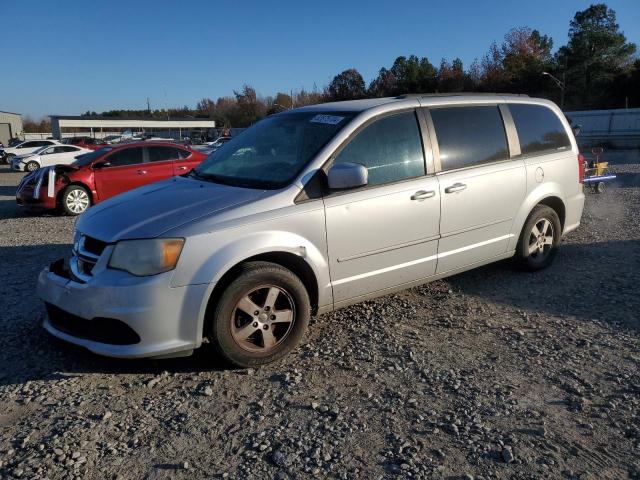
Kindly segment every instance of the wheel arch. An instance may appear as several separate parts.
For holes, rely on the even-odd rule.
[[[552,195],[544,198],[539,201],[531,210],[538,205],[544,205],[549,207],[553,209],[559,217],[561,226],[563,232],[564,230],[566,215],[566,207],[562,199],[557,196]]]
[[[223,273],[215,284],[209,295],[204,313],[202,332],[203,336],[210,334],[210,324],[207,320],[211,314],[215,307],[217,302],[224,291],[237,276],[241,266],[247,263],[257,261],[263,261],[273,263],[289,270],[297,276],[302,282],[309,295],[312,316],[316,314],[318,310],[319,298],[319,290],[317,277],[313,269],[305,259],[298,255],[287,251],[277,250],[254,255],[237,262]]]
[[[544,205],[549,207],[556,211],[560,220],[562,231],[564,232],[567,211],[565,202],[560,194],[561,186],[554,183],[550,182],[542,185],[537,189],[529,193],[523,202],[514,220],[512,228],[512,237],[508,247],[509,250],[515,250],[516,245],[527,219],[533,210],[538,205]]]
[[[68,187],[76,185],[81,187],[85,189],[89,195],[91,202],[94,203],[95,201],[93,193],[90,187],[84,183],[80,181],[75,180],[68,183],[56,193],[56,204],[60,207],[62,200],[62,196],[64,192]]]

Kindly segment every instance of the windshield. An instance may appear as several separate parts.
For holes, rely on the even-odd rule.
[[[341,112],[333,114],[312,112],[294,112],[267,117],[242,133],[226,142],[217,150],[210,154],[204,162],[193,170],[191,176],[206,180],[250,188],[261,188],[272,189],[284,187],[295,178],[316,153],[350,121],[354,114],[349,112]]]
[[[52,146],[50,145],[46,145],[41,147],[40,147],[33,151],[30,155],[36,155],[40,154]]]
[[[89,153],[84,154],[78,156],[72,165],[78,167],[82,167],[86,166],[90,164],[95,160],[104,154],[112,150],[114,147],[104,147]]]

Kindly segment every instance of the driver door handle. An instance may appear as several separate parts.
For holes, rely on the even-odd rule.
[[[137,172],[139,175],[143,175],[147,174],[147,171],[145,170],[137,170]]]
[[[453,185],[446,188],[445,189],[445,193],[453,193],[461,191],[466,189],[468,185],[461,183],[454,183]]]
[[[411,200],[421,200],[434,197],[436,195],[435,191],[430,191],[420,190],[416,192],[411,196]]]
[[[178,170],[185,170],[188,168],[185,166],[180,166],[179,165]]]

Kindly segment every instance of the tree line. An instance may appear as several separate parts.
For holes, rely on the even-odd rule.
[[[304,90],[261,97],[252,86],[245,85],[232,96],[221,97],[216,100],[202,98],[193,109],[188,107],[166,110],[113,110],[100,114],[105,116],[143,118],[169,118],[192,117],[214,119],[220,127],[245,127],[270,114],[301,106],[318,103],[375,97],[395,96],[406,93],[490,92],[521,93],[550,99],[561,105],[564,110],[575,110],[640,107],[640,61],[636,54],[636,45],[627,41],[617,22],[615,11],[602,4],[596,4],[577,12],[570,23],[568,42],[553,53],[553,39],[537,30],[526,27],[515,28],[506,33],[501,43],[492,43],[484,57],[474,60],[466,69],[459,57],[450,61],[443,58],[436,67],[428,58],[414,55],[397,57],[391,66],[380,68],[376,77],[368,84],[355,68],[348,69],[334,76],[331,82],[323,89]],[[33,122],[33,128],[43,126]],[[97,115],[89,111],[83,115]]]

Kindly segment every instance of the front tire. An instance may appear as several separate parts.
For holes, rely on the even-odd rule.
[[[31,161],[27,163],[25,169],[28,172],[33,172],[39,169],[41,167],[40,166],[37,162],[33,161]]]
[[[248,262],[240,267],[238,275],[227,287],[218,300],[214,309],[210,327],[212,343],[220,354],[233,365],[244,368],[258,366],[273,362],[283,357],[298,345],[306,330],[310,316],[310,302],[308,292],[299,278],[289,270],[279,265],[267,262]]]
[[[516,250],[516,260],[520,266],[526,270],[535,271],[548,267],[553,261],[557,253],[561,237],[562,227],[558,215],[552,208],[542,205],[537,205],[530,214],[524,226],[520,236]]]
[[[77,185],[71,185],[64,190],[61,198],[62,210],[68,215],[74,216],[79,215],[88,209],[91,205],[91,198],[88,191],[84,187]]]

